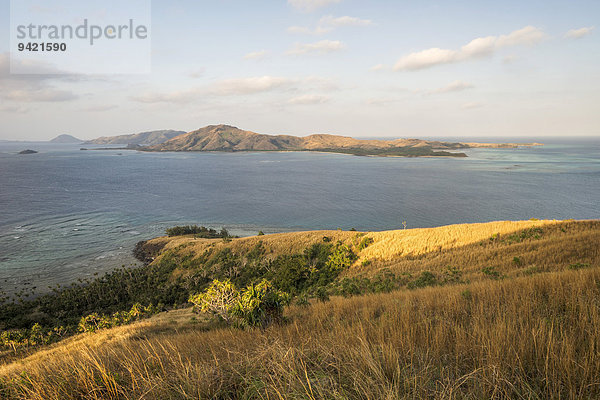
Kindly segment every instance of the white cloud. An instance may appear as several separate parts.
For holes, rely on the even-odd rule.
[[[25,102],[59,102],[73,100],[79,97],[69,91],[61,90],[52,88],[40,87],[42,88],[37,88],[15,89],[6,91],[2,90],[1,97],[8,101]]]
[[[308,89],[329,92],[340,90],[340,87],[335,79],[317,76],[310,76],[297,80],[297,82],[303,89]]]
[[[370,98],[366,100],[366,104],[370,105],[379,106],[385,106],[391,104],[396,103],[400,101],[400,99],[387,97],[383,97],[379,98]]]
[[[96,105],[83,108],[82,111],[91,112],[102,112],[114,109],[118,108],[117,107],[117,106],[113,104],[114,105]]]
[[[321,23],[337,27],[348,26],[367,26],[372,24],[372,21],[367,19],[361,19],[356,17],[344,16],[335,18],[331,16],[326,16],[321,19]]]
[[[21,106],[13,105],[0,105],[0,112],[13,114],[16,113],[25,113],[29,111],[27,108]]]
[[[383,64],[378,64],[370,68],[370,71],[380,71],[387,70],[389,67],[387,65]]]
[[[53,75],[60,72],[50,65],[29,63],[23,65],[33,68],[38,68],[44,71],[48,71],[48,74],[10,74],[10,62],[8,53],[0,54],[0,99],[22,103],[37,102],[60,102],[73,100],[79,97],[71,91],[59,89],[53,86],[52,83],[57,81],[70,82],[74,82],[85,79],[76,75]]]
[[[286,54],[291,55],[300,55],[314,53],[321,54],[325,54],[342,50],[346,47],[341,41],[324,40],[314,43],[309,43],[305,44],[297,43],[293,48],[289,50]]]
[[[307,27],[295,26],[291,26],[287,28],[287,32],[289,33],[296,34],[312,34],[315,32],[314,31]]]
[[[473,109],[480,108],[484,106],[484,104],[480,102],[469,102],[461,105],[461,108],[464,109]]]
[[[264,50],[260,50],[262,51],[251,52],[246,54],[243,58],[247,60],[257,60],[265,58],[268,54],[268,51]]]
[[[205,68],[202,68],[198,69],[189,73],[188,72],[188,77],[195,79],[199,78],[203,76],[205,72]]]
[[[466,45],[462,46],[459,52],[455,52],[457,56],[467,59],[470,58],[482,57],[491,55],[494,51],[497,43],[499,39],[493,36],[487,36],[489,37],[478,38],[474,39]]]
[[[340,17],[326,16],[321,18],[319,22],[319,26],[326,27],[330,27],[334,28],[352,26],[368,26],[372,24],[372,21],[367,19],[361,19],[356,17],[344,16]]]
[[[584,27],[582,28],[569,30],[564,36],[565,36],[565,38],[575,39],[579,39],[590,34],[591,34],[594,29],[594,27]]]
[[[214,85],[210,90],[211,93],[222,96],[233,95],[238,95],[253,94],[270,91],[275,89],[289,86],[293,83],[292,79],[282,77],[262,76],[263,77],[240,78],[223,80]]]
[[[527,26],[523,28],[515,31],[514,31],[507,35],[501,35],[498,39],[497,47],[505,47],[521,45],[534,45],[540,42],[546,36],[543,31],[535,27],[531,26]]]
[[[155,103],[188,103],[202,96],[203,92],[201,89],[192,89],[188,90],[179,90],[161,93],[162,92],[151,92],[129,97],[133,100],[137,102],[150,104]]]
[[[328,16],[324,16],[319,21],[316,28],[312,29],[307,27],[296,26],[292,26],[287,29],[288,33],[297,34],[308,34],[319,35],[331,32],[332,31],[337,28],[344,27],[364,27],[372,24],[371,20],[347,16],[338,17]]]
[[[292,92],[298,94],[298,105],[302,101],[316,100],[316,97],[302,97],[300,93],[313,92],[332,92],[340,89],[334,79],[316,76],[311,76],[295,78],[263,76],[261,77],[238,78],[221,80],[210,85],[182,90],[177,90],[162,92],[149,92],[130,97],[130,99],[137,102],[150,104],[155,103],[171,103],[175,104],[198,103],[199,100],[227,96],[251,95],[277,91],[281,93]],[[322,100],[327,96],[322,96]]]
[[[448,85],[428,92],[430,94],[442,94],[446,93],[463,91],[475,87],[471,84],[466,82],[460,81],[454,81]]]
[[[323,7],[333,4],[339,3],[342,0],[288,0],[288,4],[297,9],[306,12],[311,12]]]
[[[507,35],[482,37],[473,40],[457,50],[436,48],[432,48],[417,52],[411,53],[399,59],[393,68],[396,70],[418,70],[432,67],[437,65],[454,63],[476,58],[489,56],[501,48],[522,45],[534,45],[543,39],[545,35],[541,30],[532,26],[528,26],[521,29],[514,31]]]
[[[331,99],[329,96],[319,95],[314,95],[309,94],[305,95],[298,96],[293,98],[288,101],[289,104],[298,105],[309,105],[322,104],[327,102]]]
[[[453,62],[457,58],[456,56],[457,52],[452,50],[448,50],[437,48],[431,48],[423,51],[412,53],[399,59],[393,68],[396,70],[413,70],[424,69],[435,65]]]

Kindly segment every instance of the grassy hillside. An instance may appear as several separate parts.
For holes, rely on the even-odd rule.
[[[489,223],[370,233],[326,231],[292,233],[228,240],[184,238],[156,238],[143,247],[156,258],[147,268],[171,265],[165,285],[176,284],[197,292],[208,279],[226,277],[241,283],[265,275],[296,290],[299,297],[308,292],[310,306],[296,301],[285,312],[288,322],[263,329],[232,329],[185,308],[164,312],[148,320],[95,333],[74,336],[52,345],[5,353],[0,371],[0,398],[70,399],[127,398],[165,399],[204,398],[367,398],[599,398],[600,386],[600,221],[526,221]],[[335,276],[324,275],[322,280],[296,280],[303,265],[319,270],[319,256],[305,250],[326,244],[340,248],[340,242],[357,255],[350,266]],[[325,288],[331,299],[313,297],[316,288]],[[289,275],[282,265],[297,272]]]
[[[273,260],[280,256],[287,256],[301,253],[315,243],[322,243],[325,237],[330,243],[341,241],[355,248],[358,258],[341,277],[373,276],[383,270],[399,274],[417,274],[423,271],[442,273],[450,266],[458,269],[469,279],[483,278],[486,274],[480,272],[486,267],[494,269],[499,273],[514,276],[526,273],[561,270],[566,266],[577,263],[597,263],[600,250],[594,244],[600,242],[600,221],[501,221],[488,223],[451,225],[443,227],[374,232],[330,231],[297,232],[242,238],[227,242],[221,240],[199,239],[191,237],[157,238],[146,243],[150,248],[161,249],[156,255],[155,265],[168,258],[185,259],[184,265],[193,267],[176,269],[180,274],[204,268],[208,253],[213,255],[229,250],[243,265],[248,264],[247,256],[259,245],[264,249],[262,259]],[[364,238],[372,238],[372,243],[360,250],[356,249]]]

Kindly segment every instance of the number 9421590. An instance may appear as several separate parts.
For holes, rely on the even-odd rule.
[[[30,42],[26,43],[18,43],[17,47],[19,51],[23,51],[38,52],[36,51],[45,52],[51,52],[66,51],[66,43],[36,42]]]

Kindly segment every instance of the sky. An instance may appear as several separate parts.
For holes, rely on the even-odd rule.
[[[326,133],[358,137],[546,137],[587,136],[600,137],[600,2],[596,0],[463,1],[391,0],[152,0],[151,17],[151,72],[141,74],[13,75],[9,70],[10,28],[10,1],[0,0],[0,140],[44,140],[66,133],[83,139],[161,129],[194,130],[210,124],[228,124],[260,133],[302,135]],[[51,9],[53,2],[39,2]]]

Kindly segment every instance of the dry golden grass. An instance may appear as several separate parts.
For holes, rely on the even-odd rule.
[[[559,224],[563,222],[544,220],[540,221],[506,221],[472,224],[462,224],[445,226],[433,228],[415,229],[375,232],[368,234],[376,241],[361,253],[363,258],[388,260],[400,256],[416,256],[458,248],[486,240],[495,234],[507,234],[530,228]]]
[[[266,250],[266,258],[273,258],[282,254],[298,254],[314,243],[322,242],[323,237],[327,236],[333,241],[341,240],[349,244],[358,243],[363,235],[370,237],[375,242],[358,253],[359,258],[351,269],[346,272],[344,276],[372,275],[383,269],[388,269],[395,273],[416,273],[426,270],[434,272],[443,271],[449,266],[460,269],[464,277],[472,280],[482,278],[481,270],[485,267],[494,267],[499,273],[510,276],[531,272],[560,270],[572,263],[590,263],[600,257],[600,246],[592,246],[591,243],[600,243],[600,221],[559,221],[542,220],[538,221],[505,221],[475,224],[462,224],[430,228],[399,230],[379,232],[317,231],[276,234],[235,239],[228,243],[218,239],[195,239],[191,237],[159,238],[153,239],[150,243],[166,243],[164,249],[174,251],[181,255],[202,256],[209,248],[217,251],[229,247],[235,254],[244,255],[260,242]],[[518,234],[524,230],[538,227],[544,230],[539,239],[527,239],[519,243],[510,243],[505,239],[512,234]],[[488,240],[494,235],[499,235],[500,241],[492,242]],[[514,260],[516,256],[520,260],[517,265]],[[368,266],[362,263],[368,259]]]
[[[399,256],[413,256],[460,247],[488,239],[493,234],[506,234],[533,227],[561,224],[565,223],[561,221],[543,221],[506,221],[475,224],[462,224],[431,228],[397,230],[378,232],[370,232],[366,234],[376,242],[360,253],[362,259],[390,260]],[[314,243],[321,242],[325,235],[333,241],[351,242],[357,235],[367,233],[333,230],[323,230],[321,231],[293,232],[241,238],[226,242],[221,239],[201,239],[190,236],[168,237],[161,237],[150,240],[150,244],[165,244],[164,250],[176,250],[184,254],[190,253],[199,256],[209,249],[219,250],[228,247],[235,253],[244,253],[250,251],[258,242],[262,242],[268,252],[275,255],[299,253]]]
[[[371,274],[383,268],[387,268],[396,273],[424,271],[443,271],[448,265],[457,268],[470,278],[477,278],[483,267],[493,267],[503,274],[510,276],[521,275],[525,273],[561,270],[573,263],[597,263],[600,257],[600,221],[523,221],[519,222],[498,222],[482,224],[460,225],[428,229],[407,230],[403,237],[401,231],[370,233],[376,241],[360,253],[361,258],[355,267],[348,271],[348,275]],[[509,236],[537,226],[543,229],[539,239],[526,239],[521,242],[510,242]],[[372,262],[367,267],[361,267],[360,262],[366,258]],[[490,241],[491,236],[499,233],[499,240]]]
[[[600,270],[595,269],[549,273],[498,282],[494,281],[344,299],[289,310],[290,323],[265,330],[243,331],[225,328],[206,331],[203,323],[192,323],[183,310],[172,320],[166,314],[157,319],[93,335],[86,335],[0,369],[0,377],[13,383],[6,385],[2,394],[7,398],[58,399],[140,399],[237,398],[345,398],[378,399],[407,398],[597,398],[600,394]]]
[[[0,368],[0,398],[13,399],[285,399],[396,399],[400,398],[469,399],[570,399],[600,399],[600,221],[558,223],[541,221],[519,223],[503,231],[504,223],[473,225],[478,234],[470,234],[466,226],[437,228],[429,230],[371,233],[377,241],[362,253],[386,255],[363,272],[369,273],[385,266],[400,271],[433,270],[449,264],[458,266],[476,277],[482,264],[493,265],[506,273],[507,279],[495,281],[484,276],[465,284],[338,299],[304,308],[296,306],[287,309],[289,323],[264,330],[239,330],[215,327],[204,321],[192,320],[191,310],[172,311],[143,322],[90,335],[80,335]],[[314,232],[235,240],[229,244],[250,249],[259,240],[285,252],[285,242],[302,248],[325,235],[333,237],[334,232]],[[514,243],[487,240],[493,233],[509,234],[534,225],[545,228],[540,238]],[[572,261],[590,264],[581,270],[568,270]],[[353,240],[355,233],[336,232],[339,239]],[[524,269],[537,265],[540,273],[525,276]],[[517,253],[527,264],[515,265],[511,260]],[[411,236],[421,235],[428,243],[411,242]],[[174,248],[188,239],[179,238],[168,244]],[[388,251],[377,243],[395,243]],[[220,247],[227,243],[213,242]]]
[[[213,249],[217,251],[225,248],[229,248],[235,253],[246,253],[261,242],[265,248],[267,253],[274,256],[282,254],[294,254],[301,253],[308,247],[314,243],[322,242],[324,236],[329,237],[333,241],[347,241],[356,236],[357,232],[341,231],[322,231],[295,232],[256,236],[234,239],[228,242],[226,242],[221,239],[209,239],[193,238],[192,236],[166,237],[161,237],[150,240],[148,243],[153,244],[165,244],[164,250],[174,250],[182,254],[192,254],[196,256],[201,256],[206,250]]]

